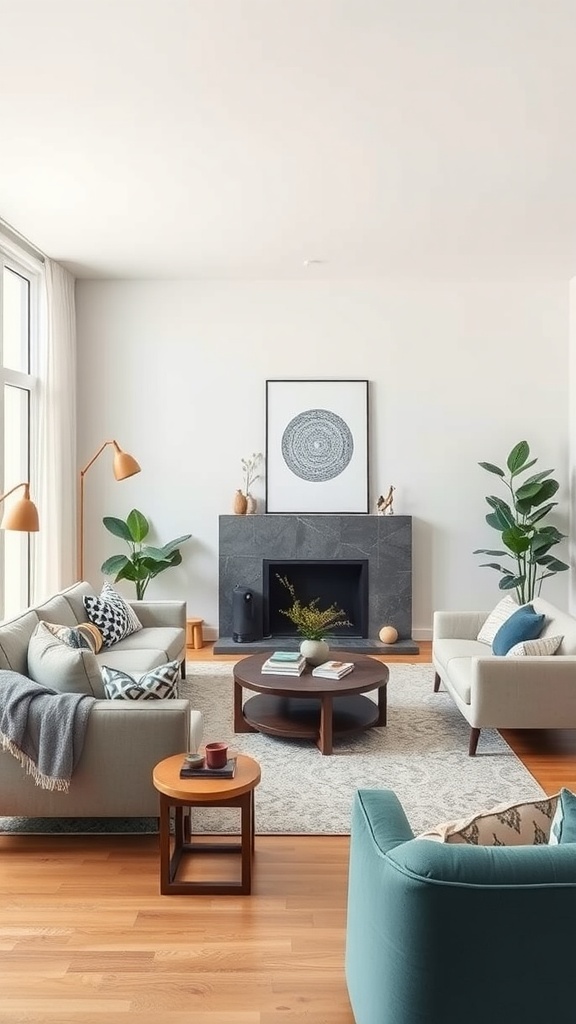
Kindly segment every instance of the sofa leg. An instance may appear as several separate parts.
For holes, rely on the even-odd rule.
[[[441,678],[437,672],[435,673],[434,682],[434,692],[438,692],[439,690],[440,685],[441,681]]]
[[[184,680],[186,677],[186,661],[185,659],[181,662],[180,666],[180,670],[181,678]]]
[[[469,756],[474,756],[476,753],[480,732],[480,728],[471,728],[470,732],[469,745]]]

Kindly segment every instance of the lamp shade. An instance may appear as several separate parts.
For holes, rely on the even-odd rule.
[[[26,485],[24,497],[14,502],[12,506],[5,513],[0,528],[6,530],[25,532],[38,532],[39,528],[39,518],[37,509],[35,505],[30,499],[28,495],[28,489]]]
[[[119,449],[114,452],[113,469],[115,479],[119,481],[127,478],[140,472],[141,468],[137,461],[129,454]]]

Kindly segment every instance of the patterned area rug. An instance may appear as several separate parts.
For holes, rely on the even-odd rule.
[[[312,742],[282,739],[255,733],[234,735],[232,727],[232,663],[192,662],[188,666],[188,677],[181,690],[204,715],[204,741],[224,740],[260,761],[263,778],[256,791],[256,831],[262,834],[348,834],[353,796],[357,788],[388,788],[396,792],[416,833],[442,821],[450,820],[509,799],[542,797],[542,789],[495,730],[482,731],[476,757],[468,757],[469,727],[446,692],[433,693],[433,666],[391,664],[388,688],[388,725],[335,743],[333,756],[322,756]],[[234,811],[202,811],[206,831],[229,831]],[[254,694],[245,691],[245,699]]]
[[[260,761],[263,778],[256,791],[256,831],[261,834],[348,834],[353,795],[358,788],[391,788],[399,797],[415,832],[504,801],[542,797],[544,792],[495,730],[482,731],[476,758],[467,757],[469,727],[446,692],[433,693],[433,666],[391,664],[388,688],[388,725],[336,742],[333,756],[323,756],[311,742],[271,737],[256,733],[234,735],[232,712],[232,663],[189,662],[187,680],[180,684],[180,691],[204,716],[204,741],[223,740]],[[0,832],[101,833],[155,831],[154,819],[0,819]],[[206,809],[195,814],[196,832],[237,832],[238,811]]]

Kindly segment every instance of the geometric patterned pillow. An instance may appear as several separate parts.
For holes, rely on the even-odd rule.
[[[506,657],[539,656],[545,656],[555,654],[563,639],[563,636],[556,636],[552,637],[540,637],[535,639],[522,641],[518,643],[508,650]]]
[[[102,634],[104,648],[109,647],[132,633],[142,629],[142,625],[131,607],[123,598],[109,583],[105,582],[102,587],[100,596],[84,596],[83,600],[87,615],[91,623],[97,626]]]
[[[479,632],[477,638],[478,641],[491,645],[497,632],[500,627],[512,614],[518,610],[519,605],[510,594],[500,601],[486,619]]]
[[[137,679],[122,671],[105,666],[100,667],[107,699],[139,700],[176,699],[178,695],[178,685],[180,669],[179,661],[172,661],[149,671]]]
[[[559,793],[553,796],[536,801],[508,804],[504,803],[457,821],[444,823],[416,837],[445,843],[490,846],[542,845],[548,843],[553,818],[559,798]]]

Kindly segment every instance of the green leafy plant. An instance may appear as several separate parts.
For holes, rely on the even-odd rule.
[[[543,580],[569,568],[567,564],[559,560],[548,552],[566,536],[551,525],[544,525],[543,521],[558,503],[550,500],[558,491],[559,483],[551,477],[553,470],[539,472],[519,482],[518,477],[536,464],[537,458],[530,459],[530,449],[527,441],[521,441],[513,447],[506,460],[507,472],[492,463],[482,462],[478,464],[486,471],[499,477],[511,493],[509,502],[493,495],[486,496],[486,501],[492,510],[486,517],[487,523],[499,532],[505,550],[477,549],[473,553],[498,557],[509,556],[516,562],[514,569],[496,562],[482,563],[483,567],[492,568],[503,574],[498,586],[502,590],[515,590],[519,604],[527,603],[540,593]]]
[[[292,599],[292,606],[287,609],[280,609],[280,613],[289,618],[295,625],[299,634],[303,637],[312,640],[322,640],[329,629],[338,626],[348,626],[352,624],[345,618],[344,609],[338,609],[335,604],[323,610],[318,609],[319,598],[315,598],[307,605],[303,605],[296,595],[294,586],[288,579],[277,574],[277,578],[287,590]]]
[[[101,566],[101,571],[106,575],[115,575],[114,582],[129,580],[135,584],[137,600],[142,599],[151,580],[162,572],[183,562],[179,547],[192,536],[184,535],[160,547],[145,545],[144,542],[149,533],[149,522],[139,510],[133,508],[125,521],[115,517],[103,517],[103,523],[107,530],[127,543],[130,549],[130,555],[120,554],[109,557]]]

